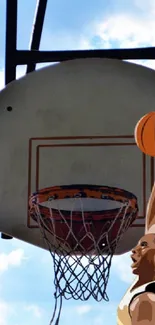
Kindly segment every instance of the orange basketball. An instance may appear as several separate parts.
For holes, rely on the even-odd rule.
[[[140,119],[135,128],[135,140],[137,145],[143,153],[144,153],[150,156],[155,156],[155,112],[151,112],[147,114]]]

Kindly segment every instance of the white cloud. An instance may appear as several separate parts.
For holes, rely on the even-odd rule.
[[[25,320],[27,319],[31,319],[33,317],[37,318],[38,322],[40,320],[42,315],[42,311],[40,307],[36,305],[29,305],[25,306],[22,304],[9,304],[4,301],[0,300],[0,325],[5,325],[12,324],[17,325],[15,318],[16,320],[19,317],[23,318],[23,323],[26,324]],[[31,313],[28,317],[27,312],[29,312]],[[34,321],[34,318],[33,319]],[[39,323],[40,325],[40,322]]]
[[[2,302],[0,302],[0,325],[6,325],[6,320],[8,313],[9,309],[7,304]]]
[[[126,61],[131,62],[131,63],[144,66],[151,69],[155,70],[155,60],[123,60]]]
[[[0,301],[0,325],[8,325],[8,321],[7,321],[10,315],[14,315],[15,313],[14,309],[8,304],[6,302],[2,301]]]
[[[143,13],[150,15],[148,16],[153,16],[155,13],[155,1],[153,0],[134,0],[134,3],[136,7],[142,10],[142,12],[145,12]]]
[[[104,17],[103,21],[97,22],[95,28],[95,34],[100,37],[103,43],[106,42],[111,43],[117,42],[117,47],[125,48],[130,47],[130,48],[150,45],[153,46],[155,45],[155,36],[154,32],[155,26],[155,17],[148,18],[148,16],[144,17],[145,16],[139,17],[129,14],[123,13],[125,14],[115,14],[111,16],[106,19]]]
[[[80,315],[86,314],[90,312],[92,308],[92,306],[88,304],[84,304],[86,305],[81,305],[76,307],[76,312]]]
[[[119,11],[113,6],[111,12],[110,10],[103,14],[102,19],[91,22],[86,27],[84,33],[85,37],[89,40],[89,44],[92,44],[94,48],[94,38],[97,37],[97,47],[104,48],[128,48],[138,47],[155,46],[155,36],[154,32],[155,26],[155,0],[148,0],[147,2],[144,0],[135,0],[130,3],[130,10],[125,9],[125,8],[121,10],[121,6]]]
[[[147,67],[155,70],[155,60],[144,60],[140,62],[140,64],[146,66]]]
[[[78,34],[73,33],[71,29],[70,32],[66,32],[66,30],[53,33],[47,28],[44,29],[44,31],[41,45],[42,49],[51,49],[51,45],[54,46],[52,49],[57,50],[81,49],[100,48],[125,47],[150,46],[155,46],[155,36],[154,32],[155,26],[155,0],[148,0],[147,2],[144,0],[132,0],[130,6],[130,10],[127,9],[121,10],[121,6],[119,4],[120,12],[121,13],[117,13],[118,11],[114,4],[109,6],[107,6],[106,10],[103,14],[102,19],[98,20],[95,19],[91,21],[87,20],[85,25],[83,27],[83,32]],[[95,37],[97,37],[97,44],[95,44]]]
[[[22,261],[24,258],[24,250],[20,249],[16,249],[18,250],[14,250],[8,254],[4,253],[1,253],[0,256],[0,271],[1,273],[8,270],[9,267],[16,267],[20,266]]]
[[[26,305],[24,309],[29,312],[32,312],[34,317],[39,318],[41,318],[42,314],[41,308],[39,306],[35,305],[28,305],[27,307]]]
[[[127,283],[131,283],[132,281],[135,277],[132,273],[131,266],[132,262],[130,256],[131,253],[127,253],[122,255],[116,256],[113,257],[112,266],[111,268],[112,272],[116,274],[122,281]]]

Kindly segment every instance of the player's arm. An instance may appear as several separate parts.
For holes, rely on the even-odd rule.
[[[144,292],[136,297],[131,304],[130,307],[131,324],[134,325],[154,325],[155,323],[155,295],[154,293]]]
[[[155,233],[155,183],[154,183],[150,197],[148,202],[146,214],[145,229],[145,234],[151,233]]]

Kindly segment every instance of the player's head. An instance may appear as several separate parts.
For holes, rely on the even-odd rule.
[[[132,272],[135,274],[144,276],[147,271],[147,274],[155,275],[155,234],[146,234],[148,235],[144,235],[139,241],[137,245],[132,249],[132,253],[131,257],[133,261],[132,266],[131,264],[132,270]]]

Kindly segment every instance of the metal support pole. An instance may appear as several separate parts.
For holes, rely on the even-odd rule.
[[[7,0],[6,9],[6,43],[5,62],[5,84],[7,84],[12,81],[16,79],[16,58],[17,38],[17,6],[18,0]]]
[[[31,63],[56,62],[75,59],[78,58],[78,59],[83,58],[107,58],[125,60],[134,60],[155,59],[155,47],[149,47],[151,48],[146,48],[124,49],[120,49],[92,50],[84,50],[62,51],[33,51],[21,50],[17,51],[16,59],[17,58],[16,64],[24,65],[27,64]]]
[[[46,10],[47,4],[47,0],[38,0],[36,7],[36,9],[35,14],[32,34],[30,42],[30,50],[39,50],[42,33],[44,21]],[[27,65],[27,73],[31,72],[35,70],[36,64],[35,62],[32,62]]]

